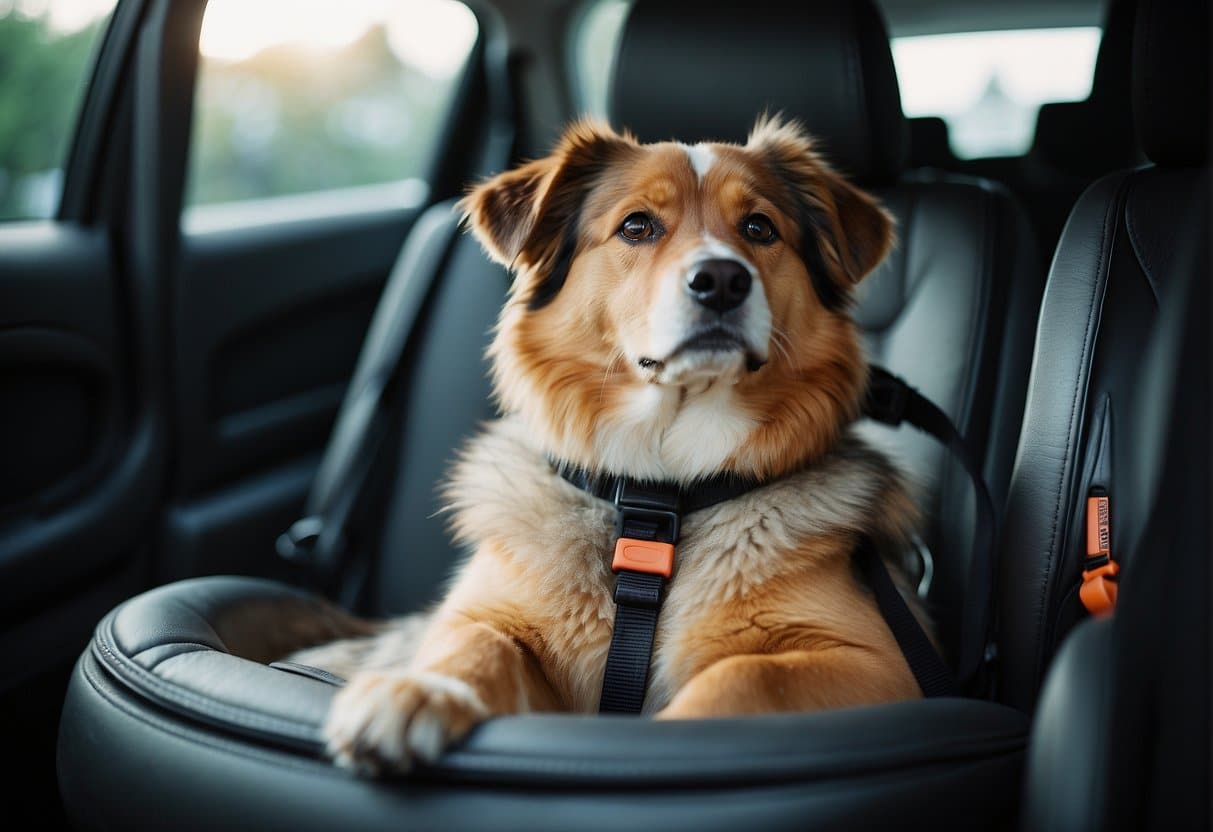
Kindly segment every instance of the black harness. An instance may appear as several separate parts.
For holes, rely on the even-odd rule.
[[[640,713],[645,698],[652,648],[665,586],[670,577],[681,524],[681,517],[742,495],[764,484],[756,479],[727,474],[707,479],[685,488],[669,482],[643,482],[624,477],[601,477],[579,468],[557,465],[557,472],[570,483],[595,496],[612,501],[616,510],[616,543],[612,567],[618,577],[615,590],[616,616],[605,668],[599,712]],[[977,549],[971,571],[971,593],[967,598],[957,675],[950,670],[912,614],[871,539],[863,538],[853,556],[925,697],[958,695],[963,684],[974,685],[988,661],[990,580],[993,573],[994,516],[991,498],[968,448],[946,415],[902,380],[880,368],[872,368],[864,414],[889,426],[907,422],[942,441],[961,461],[973,482],[977,498]]]

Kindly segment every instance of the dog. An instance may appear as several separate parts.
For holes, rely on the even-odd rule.
[[[461,204],[466,223],[493,259],[509,267],[515,276],[490,349],[495,394],[502,414],[462,451],[444,491],[455,537],[470,551],[436,610],[377,627],[375,632],[296,653],[291,659],[350,677],[335,697],[323,731],[335,762],[364,773],[400,771],[434,759],[478,724],[495,716],[542,711],[593,712],[598,703],[614,619],[613,506],[561,479],[556,463],[606,475],[689,484],[726,472],[759,481],[759,488],[684,518],[674,569],[659,616],[644,712],[660,720],[822,709],[916,698],[922,694],[871,594],[852,565],[852,554],[863,537],[878,544],[921,624],[930,625],[894,561],[914,533],[915,509],[896,467],[854,435],[868,370],[849,308],[853,287],[883,260],[894,241],[893,221],[877,201],[829,167],[799,123],[763,116],[743,144],[644,144],[593,120],[573,123],[550,155],[496,176],[473,189]]]

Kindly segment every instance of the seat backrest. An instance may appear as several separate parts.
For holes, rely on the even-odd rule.
[[[904,122],[886,31],[873,3],[824,0],[727,6],[680,1],[637,3],[630,12],[622,34],[611,103],[611,120],[646,140],[743,140],[763,109],[801,119],[835,165],[878,195],[899,221],[900,244],[885,264],[861,285],[855,316],[865,332],[872,357],[908,379],[949,414],[982,455],[996,503],[1005,498],[1042,278],[1025,221],[1008,194],[984,181],[958,177],[927,182],[901,180],[905,146]],[[457,244],[414,346],[400,452],[401,475],[386,519],[374,608],[400,612],[435,596],[437,579],[456,562],[442,536],[433,489],[459,440],[492,410],[485,402],[484,366],[478,361],[506,280],[466,239]],[[893,431],[873,426],[869,429],[906,464],[918,486],[929,525],[927,539],[937,556],[933,598],[949,649],[954,643],[968,568],[970,495],[964,474],[932,440],[908,429]]]
[[[1208,229],[1207,157],[1209,133],[1208,0],[1145,0],[1139,8],[1134,49],[1133,107],[1139,138],[1153,165],[1109,175],[1088,188],[1073,209],[1056,252],[1043,299],[1026,411],[1007,510],[1002,550],[1000,650],[1004,701],[1031,710],[1043,675],[1060,640],[1086,614],[1077,595],[1086,551],[1085,502],[1095,480],[1103,480],[1111,502],[1111,550],[1115,558],[1135,551],[1148,520],[1162,452],[1151,458],[1142,445],[1161,449],[1170,416],[1165,407],[1141,407],[1147,375],[1159,372],[1157,364],[1147,364],[1144,346],[1160,326],[1160,309],[1190,267],[1190,260],[1179,256],[1183,234],[1204,235]]]
[[[958,176],[904,177],[907,136],[887,32],[877,8],[870,0],[820,0],[708,5],[687,0],[640,2],[633,6],[623,30],[611,100],[612,120],[647,141],[667,139],[744,141],[757,113],[778,111],[802,121],[828,159],[854,181],[875,193],[897,220],[899,243],[885,263],[859,285],[854,316],[864,333],[870,357],[905,378],[948,413],[981,456],[996,506],[1004,501],[1019,423],[1043,275],[1024,215],[1006,191],[984,180]],[[903,463],[917,486],[927,523],[925,539],[936,558],[935,580],[930,598],[949,653],[954,651],[971,553],[971,493],[963,472],[936,443],[911,429],[864,425],[865,432]]]

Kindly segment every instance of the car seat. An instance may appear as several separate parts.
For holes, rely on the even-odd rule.
[[[575,715],[528,715],[491,721],[430,767],[405,780],[367,782],[335,768],[320,756],[319,726],[336,688],[323,678],[268,665],[284,651],[273,617],[284,605],[316,608],[314,596],[300,589],[249,578],[209,576],[160,587],[124,603],[104,619],[73,675],[61,726],[59,766],[63,799],[74,822],[87,827],[482,828],[615,828],[623,826],[882,828],[1005,828],[1013,824],[1029,718],[1020,711],[980,699],[934,699],[836,711],[680,723]],[[996,501],[1007,491],[1041,283],[1027,223],[1007,193],[981,180],[901,181],[904,127],[885,28],[871,2],[820,1],[727,8],[689,3],[639,3],[628,16],[616,71],[612,118],[645,138],[740,139],[763,107],[803,119],[838,166],[881,197],[900,222],[901,247],[866,283],[855,312],[874,358],[905,377],[949,413],[981,456]],[[450,206],[444,203],[416,223],[384,302],[413,286],[420,294],[417,319],[404,338],[394,455],[400,463],[372,550],[360,612],[401,613],[431,601],[455,558],[434,511],[433,486],[454,449],[490,411],[480,356],[508,280],[468,238],[456,237]],[[969,497],[966,479],[931,442],[904,431],[880,436],[904,458],[920,481],[936,565],[930,600],[937,609],[947,653],[955,655],[968,570]],[[373,327],[366,350],[382,349],[384,332]],[[313,639],[323,639],[326,621],[318,613]]]

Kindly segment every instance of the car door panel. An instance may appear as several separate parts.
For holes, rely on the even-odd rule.
[[[27,615],[60,589],[108,567],[133,548],[140,523],[154,511],[160,461],[154,427],[132,419],[110,239],[104,231],[48,222],[0,226],[0,452],[4,473],[0,494],[0,621],[5,626]]]
[[[182,497],[201,494],[252,471],[320,449],[339,405],[378,296],[419,206],[421,194],[407,194],[405,199],[371,195],[364,210],[249,225],[224,220],[222,206],[186,216],[181,245],[181,266],[177,283],[175,340],[176,416],[180,454],[176,486]]]

